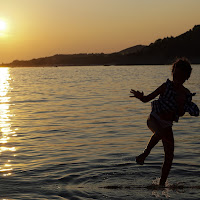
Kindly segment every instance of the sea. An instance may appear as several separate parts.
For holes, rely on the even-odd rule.
[[[143,103],[136,99],[129,97],[131,89],[142,91],[147,94],[153,91],[168,79],[172,79],[170,65],[142,65],[138,66],[77,66],[55,67],[20,67],[14,68],[0,67],[0,196],[1,200],[27,199],[35,200],[58,199],[83,200],[96,199],[100,200],[177,199],[185,200],[200,199],[200,118],[186,114],[173,126],[175,141],[175,156],[166,187],[160,189],[158,185],[164,154],[162,143],[158,143],[142,166],[135,163],[135,157],[143,152],[152,134],[145,123],[151,110],[151,102]],[[200,107],[200,65],[192,65],[193,71],[190,79],[184,85],[192,92],[197,93],[192,100]]]

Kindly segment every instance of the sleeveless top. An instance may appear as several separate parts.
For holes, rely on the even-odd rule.
[[[176,93],[174,90],[172,80],[171,82],[168,78],[165,84],[166,84],[166,88],[164,94],[162,94],[160,95],[158,100],[154,100],[151,104],[152,108],[152,111],[154,111],[157,113],[161,113],[171,111],[175,113],[175,117],[173,121],[178,122],[179,119],[178,108],[176,100]],[[184,107],[184,111],[189,113],[192,116],[199,116],[199,110],[198,106],[194,103],[192,101],[192,96],[193,96],[197,93],[190,93],[186,95],[186,101]]]

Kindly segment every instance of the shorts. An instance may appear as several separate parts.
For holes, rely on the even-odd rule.
[[[169,121],[161,119],[159,115],[154,111],[152,111],[150,115],[152,115],[157,121],[161,127],[165,129],[165,128],[170,127],[174,126],[173,125],[173,121]]]

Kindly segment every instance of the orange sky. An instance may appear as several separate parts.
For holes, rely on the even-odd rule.
[[[54,55],[55,54],[92,53],[112,53],[135,45],[142,44],[147,45],[159,38],[163,38],[169,36],[176,36],[190,29],[195,25],[199,24],[200,14],[199,10],[200,4],[200,0],[170,0],[166,1],[158,0],[6,0],[4,1],[0,0],[0,21],[6,22],[6,28],[2,31],[0,27],[0,63],[11,62],[16,59],[23,60]]]

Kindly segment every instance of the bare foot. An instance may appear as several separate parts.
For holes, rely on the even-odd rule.
[[[140,155],[136,157],[136,162],[141,165],[145,164],[144,163],[144,161],[147,155],[144,153],[140,154]]]

